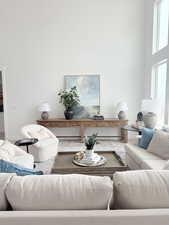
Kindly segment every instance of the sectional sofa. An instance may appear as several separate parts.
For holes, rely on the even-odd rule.
[[[142,148],[141,148],[136,144],[128,144],[125,146],[126,152],[126,163],[129,167],[130,169],[135,170],[147,170],[145,169],[161,170],[165,167],[167,160],[163,159],[160,157],[154,154],[149,152]]]
[[[100,177],[81,175],[40,175],[20,177],[13,174],[0,174],[0,224],[5,225],[92,225],[160,225],[167,225],[169,220],[169,170],[149,171],[143,171],[136,171],[118,172],[114,174],[113,181],[108,177]]]

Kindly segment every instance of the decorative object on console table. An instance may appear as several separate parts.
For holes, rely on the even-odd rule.
[[[49,119],[49,113],[47,112],[51,111],[50,105],[46,102],[42,103],[39,107],[39,111],[42,112],[41,116],[42,120],[45,120]]]
[[[128,111],[128,107],[126,102],[119,102],[117,105],[117,109],[116,109],[118,113],[118,116],[119,120],[126,120],[127,118],[126,111]]]
[[[78,105],[80,101],[79,98],[79,97],[76,86],[73,87],[69,90],[61,90],[58,94],[60,97],[60,103],[62,103],[64,105],[65,109],[64,114],[66,119],[69,120],[73,119],[74,113],[72,109],[74,106]]]
[[[104,120],[104,116],[102,116],[98,111],[97,114],[93,116],[93,119],[96,120]]]
[[[142,101],[141,108],[142,111],[144,116],[143,117],[144,124],[146,128],[151,128],[151,129],[155,128],[155,127],[157,123],[157,114],[159,105],[159,101],[157,100],[146,99]]]

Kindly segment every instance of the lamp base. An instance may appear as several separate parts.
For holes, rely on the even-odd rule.
[[[48,112],[42,112],[41,117],[42,120],[48,120],[49,119],[49,115]]]
[[[120,111],[118,114],[119,121],[120,120],[126,120],[127,118],[126,113],[124,111]]]

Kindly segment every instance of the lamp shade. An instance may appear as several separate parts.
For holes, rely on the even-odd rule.
[[[160,107],[160,101],[157,99],[152,100],[150,99],[144,99],[143,101],[142,99],[141,107],[141,111],[144,112],[148,112],[159,113]]]
[[[126,102],[119,102],[117,105],[117,109],[116,107],[117,112],[123,111],[125,111],[123,112],[128,111],[128,107]]]
[[[39,111],[42,112],[47,112],[51,111],[50,105],[46,102],[42,103],[39,107]]]

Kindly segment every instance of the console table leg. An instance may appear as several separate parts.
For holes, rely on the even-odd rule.
[[[80,137],[82,144],[84,141],[84,126],[80,126]]]
[[[127,129],[121,128],[121,134],[122,140],[124,143],[128,143],[128,133]]]

